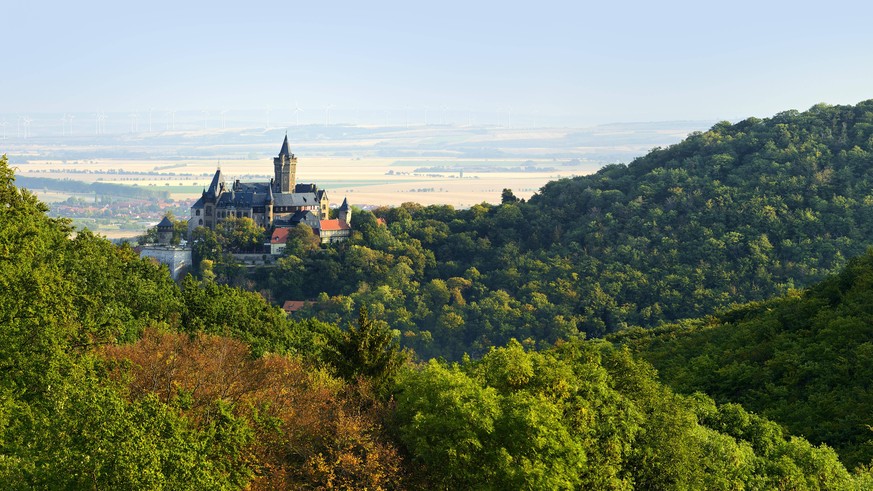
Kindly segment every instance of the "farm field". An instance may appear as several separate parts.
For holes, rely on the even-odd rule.
[[[189,205],[207,187],[219,165],[227,180],[266,181],[273,175],[273,160],[286,133],[298,158],[297,182],[314,183],[327,191],[334,207],[347,198],[352,205],[364,207],[393,206],[408,202],[451,205],[462,209],[482,202],[499,203],[502,190],[508,187],[519,198],[527,199],[549,181],[595,172],[607,163],[626,162],[654,147],[678,141],[690,132],[707,128],[708,122],[682,121],[665,123],[628,123],[586,128],[520,128],[453,126],[381,127],[372,126],[316,125],[268,129],[242,128],[125,133],[120,131],[104,135],[51,135],[49,127],[34,125],[33,137],[4,140],[3,145],[18,176],[30,178],[34,192],[51,206],[53,214],[73,219],[76,226],[84,226],[113,238],[130,235],[158,222],[166,211],[185,217]]]
[[[527,198],[550,180],[594,172],[598,166],[590,164],[545,171],[530,170],[540,166],[551,169],[558,168],[552,159],[514,161],[486,159],[464,159],[459,167],[485,168],[499,166],[500,172],[462,172],[437,170],[416,172],[420,168],[453,168],[452,160],[443,158],[408,161],[386,158],[298,157],[298,182],[313,182],[326,189],[334,201],[341,201],[341,196],[346,196],[356,205],[394,205],[412,201],[424,204],[449,204],[460,208],[483,202],[499,202],[501,190],[510,187],[520,198]],[[173,199],[195,199],[208,184],[219,165],[228,180],[256,181],[269,179],[272,174],[272,161],[268,159],[210,161],[204,160],[186,160],[179,162],[156,160],[101,159],[82,161],[33,160],[21,166],[19,172],[23,176],[63,179],[92,183],[97,182],[154,188],[167,191]],[[68,195],[53,191],[42,192],[35,190],[39,195],[53,202],[65,200]]]

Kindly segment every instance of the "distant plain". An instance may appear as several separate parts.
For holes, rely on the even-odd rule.
[[[272,162],[286,134],[298,159],[297,182],[312,182],[327,190],[334,206],[347,197],[352,205],[367,207],[395,206],[408,201],[425,205],[446,204],[461,208],[484,202],[499,203],[503,188],[512,189],[517,197],[527,199],[551,180],[593,173],[606,164],[625,163],[655,147],[676,143],[693,131],[707,130],[713,121],[614,124],[587,128],[522,128],[437,125],[406,127],[378,127],[331,125],[260,129],[235,128],[219,129],[187,128],[174,131],[138,132],[118,128],[99,134],[58,134],[61,128],[54,128],[50,117],[42,127],[37,118],[27,138],[18,135],[0,141],[0,152],[7,153],[18,175],[94,183],[99,182],[166,191],[172,200],[196,200],[219,166],[228,180],[265,181],[272,176]],[[46,188],[33,190],[40,198],[50,203],[57,203],[77,194]]]

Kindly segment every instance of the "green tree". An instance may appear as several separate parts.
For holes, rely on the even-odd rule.
[[[263,244],[265,239],[265,230],[261,227],[250,218],[244,217],[239,218],[231,217],[222,221],[217,225],[215,230],[219,243],[221,243],[224,249],[239,252],[245,252],[253,250]]]
[[[501,204],[508,204],[517,203],[519,200],[514,194],[511,189],[504,188],[501,194]]]
[[[311,227],[303,223],[299,223],[289,230],[284,255],[289,255],[301,257],[312,251],[319,249],[321,242],[320,238],[313,231]]]
[[[209,260],[216,263],[221,261],[224,249],[218,235],[212,230],[205,227],[197,227],[192,232],[190,243],[192,250],[192,259],[196,265],[205,260]]]
[[[357,325],[349,325],[347,330],[343,331],[337,329],[330,333],[333,347],[328,360],[344,378],[351,380],[359,376],[367,377],[381,384],[390,381],[407,358],[401,350],[393,332],[389,329],[385,323],[371,319],[366,307],[361,307],[358,312]]]

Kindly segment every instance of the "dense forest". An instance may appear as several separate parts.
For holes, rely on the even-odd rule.
[[[291,320],[261,296],[215,280],[251,281],[230,263],[219,261],[213,276],[173,283],[167,270],[86,231],[74,232],[65,220],[46,217],[46,206],[18,187],[4,157],[0,161],[0,487],[7,489],[406,489],[866,489],[873,486],[873,474],[863,465],[849,472],[830,447],[815,445],[735,403],[701,394],[681,395],[660,382],[653,368],[626,347],[573,335],[574,325],[554,334],[567,339],[538,350],[515,339],[517,301],[505,290],[487,287],[498,271],[440,259],[421,244],[436,244],[440,220],[433,218],[433,238],[402,228],[441,208],[390,211],[389,229],[378,224],[372,214],[358,214],[359,242],[337,249],[300,248],[280,261],[289,276],[307,261],[323,269],[324,283],[337,265],[359,264],[359,271],[334,271],[354,286],[354,298],[326,297],[313,309],[335,323],[301,317]],[[418,362],[397,344],[397,320],[407,299],[390,304],[394,290],[407,297],[417,280],[435,272],[443,274],[420,285],[421,302],[437,306],[447,333],[464,330],[466,319],[489,325],[501,347],[484,348],[475,360]],[[558,262],[525,280],[548,284],[575,279]],[[532,249],[509,240],[502,244],[493,236],[504,263],[526,258]],[[492,220],[505,210],[524,210],[519,202],[471,211]],[[403,339],[419,336],[412,321],[429,313],[409,311]],[[267,276],[262,281],[285,281],[283,289],[310,287],[292,277]],[[547,297],[527,308],[532,324],[549,306]],[[350,320],[322,306],[357,308]],[[207,262],[223,245],[218,241],[199,252]],[[507,278],[520,278],[519,271],[503,270]],[[551,310],[552,321],[564,314]],[[461,335],[446,343],[463,343]]]
[[[704,392],[723,403],[734,402],[782,424],[790,431],[816,442],[826,442],[837,450],[847,465],[869,464],[873,458],[873,436],[870,418],[873,401],[870,385],[873,375],[873,249],[851,261],[844,270],[807,290],[769,301],[752,303],[714,316],[660,327],[654,330],[630,329],[614,335],[614,341],[631,347],[656,367],[662,379],[680,392]]]
[[[734,124],[720,123],[673,146],[656,149],[626,165],[609,165],[593,175],[551,182],[525,203],[506,190],[501,205],[478,205],[466,210],[414,204],[353,213],[354,238],[345,244],[327,249],[294,240],[277,267],[248,273],[228,260],[219,240],[206,231],[194,240],[197,257],[209,260],[220,281],[256,290],[277,303],[288,299],[316,301],[299,316],[343,323],[355,320],[359,307],[366,306],[374,318],[386,321],[418,355],[460,360],[465,352],[477,357],[515,337],[526,347],[546,347],[561,339],[601,336],[631,326],[652,327],[752,301],[759,301],[813,284],[843,267],[848,258],[864,253],[873,236],[873,100],[853,106],[816,106],[805,112],[788,111],[766,119],[750,119]],[[375,218],[385,218],[387,226],[380,225]]]

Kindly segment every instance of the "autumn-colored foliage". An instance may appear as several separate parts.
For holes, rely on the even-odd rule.
[[[372,395],[366,381],[350,385],[287,357],[273,355],[252,359],[248,345],[236,340],[204,334],[194,336],[148,330],[136,344],[106,347],[101,353],[109,362],[111,377],[127,385],[130,398],[135,400],[153,394],[165,403],[177,408],[198,426],[207,426],[215,416],[215,401],[220,400],[232,407],[235,415],[246,420],[255,433],[246,455],[256,475],[250,489],[394,489],[402,487],[402,463],[397,450],[386,438],[381,423],[389,409]]]

